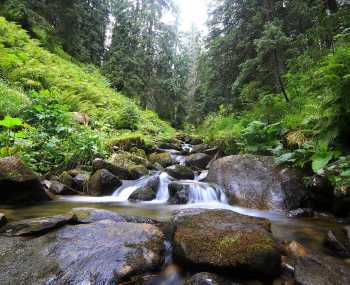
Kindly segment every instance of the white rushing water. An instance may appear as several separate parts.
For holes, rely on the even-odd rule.
[[[167,173],[164,172],[160,174],[159,179],[159,184],[157,193],[156,198],[154,201],[155,202],[162,202],[164,203],[168,201],[169,199],[169,193],[168,186],[172,179],[171,178]]]

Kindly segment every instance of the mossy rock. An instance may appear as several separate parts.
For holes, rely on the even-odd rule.
[[[173,160],[170,154],[166,152],[162,153],[154,153],[150,154],[149,159],[150,162],[153,163],[158,163],[163,167],[167,167],[173,164]]]
[[[166,171],[168,174],[176,179],[184,179],[193,180],[195,176],[193,171],[189,168],[185,166],[178,165],[174,165],[167,168],[166,167]]]
[[[175,229],[174,236],[174,258],[178,261],[200,269],[210,269],[214,271],[230,273],[246,274],[271,275],[278,274],[280,269],[280,253],[276,244],[270,232],[270,223],[268,220],[246,216],[227,210],[214,210],[192,209],[178,212],[174,217],[173,221]]]

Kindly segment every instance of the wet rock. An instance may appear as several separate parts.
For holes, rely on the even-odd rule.
[[[111,220],[117,223],[128,222],[133,223],[137,223],[154,224],[157,222],[156,221],[150,218],[145,217],[133,216],[123,215],[110,211],[101,209],[89,208],[73,208],[71,212],[73,214],[77,217],[77,222],[80,223],[93,223],[98,221],[107,220]]]
[[[166,172],[171,176],[176,179],[182,179],[193,180],[195,176],[193,171],[189,168],[185,166],[178,165],[174,165],[167,168],[166,167]]]
[[[199,145],[194,145],[192,149],[192,153],[205,153],[205,150],[206,152],[209,148],[209,146],[205,144],[197,144]]]
[[[92,285],[109,284],[119,284],[125,279],[132,276],[158,270],[162,264],[164,244],[163,234],[154,225],[127,223],[118,223],[109,220],[105,220],[90,224],[66,226],[48,234],[37,238],[31,239],[0,237],[0,257],[2,270],[0,272],[0,284],[6,285],[21,284],[35,285],[40,284],[88,284]]]
[[[350,214],[350,187],[342,187],[340,188],[336,188],[334,191],[333,211],[336,216],[341,217],[348,217]]]
[[[36,235],[45,233],[51,230],[65,225],[71,223],[77,223],[77,217],[73,214],[67,214],[65,215],[58,215],[49,217],[30,219],[22,220],[17,222],[9,223],[1,229],[0,233],[7,236],[21,236]]]
[[[298,242],[296,241],[292,241],[287,247],[287,251],[289,255],[296,257],[301,257],[306,256],[310,254],[308,250],[302,245]]]
[[[288,218],[299,218],[310,217],[314,217],[314,211],[310,208],[298,208],[300,209],[293,210],[288,212],[287,214]]]
[[[115,176],[112,173],[105,169],[101,169],[101,170],[96,171],[91,177],[89,181],[88,188],[88,194],[94,196],[105,196],[113,194],[113,193],[118,187],[122,185],[122,182]]]
[[[48,189],[48,191],[56,195],[74,195],[78,194],[78,192],[58,181],[53,180],[51,181],[47,181],[45,184]]]
[[[194,275],[188,280],[183,284],[185,285],[232,285],[239,284],[227,280],[213,273],[202,272]]]
[[[102,159],[98,158],[94,160],[92,165],[93,167],[94,172],[99,171],[97,170],[105,169],[107,170],[117,177],[118,179],[123,180],[129,180],[133,179],[128,169],[112,164],[112,163]]]
[[[182,148],[180,146],[173,143],[161,143],[159,146],[160,149],[171,150],[182,151]]]
[[[149,159],[151,163],[158,163],[163,167],[167,167],[173,164],[173,160],[171,156],[168,152],[163,152],[165,153],[154,153],[150,154]]]
[[[90,173],[87,173],[89,172],[78,170],[80,171],[74,170],[77,172],[69,172],[72,173],[73,181],[72,188],[80,192],[84,192],[86,191],[88,186],[88,182],[90,178]]]
[[[196,145],[203,144],[203,140],[199,138],[190,138],[188,142],[187,140],[187,142],[193,145]]]
[[[143,176],[147,175],[149,171],[148,170],[145,166],[141,165],[133,165],[135,166],[130,166],[128,170],[129,170],[131,178],[134,180],[138,179]]]
[[[196,154],[192,154],[186,157],[185,158],[185,164],[190,167],[192,167],[198,169],[205,169],[207,165],[210,161],[211,159],[209,155],[202,153],[194,153]]]
[[[224,187],[227,195],[231,204],[237,204],[244,207],[263,209],[269,209],[290,210],[300,207],[306,198],[306,191],[303,186],[301,178],[294,170],[283,168],[275,164],[273,157],[269,157],[248,155],[236,155],[222,158],[215,161],[210,167],[207,180],[218,184]]]
[[[0,160],[0,199],[1,203],[8,204],[27,202],[37,202],[46,201],[50,200],[49,196],[45,192],[43,187],[40,182],[39,178],[32,170],[25,166],[23,162],[19,158],[15,157],[6,157],[1,159]]]
[[[58,178],[58,181],[63,184],[70,188],[73,188],[73,178],[67,171],[63,171],[65,172],[62,172]]]
[[[203,151],[203,153],[207,154],[211,156],[213,156],[217,154],[217,153],[221,153],[222,152],[218,149],[220,148],[214,147],[212,148],[210,148]]]
[[[344,263],[337,259],[333,258],[329,256],[313,255],[306,256],[297,258],[295,265],[295,278],[298,284],[305,285],[341,285],[350,284],[350,268]]]
[[[350,257],[350,244],[347,239],[346,232],[344,231],[341,232],[329,230],[324,241],[324,245],[330,250],[333,255],[343,258],[347,258]]]
[[[350,226],[346,226],[343,228],[346,234],[348,244],[349,242],[350,244]]]
[[[244,275],[249,276],[250,274],[267,275],[278,275],[280,270],[281,256],[274,241],[270,232],[270,223],[268,220],[246,216],[227,210],[213,210],[192,209],[180,211],[176,213],[173,219],[174,229],[174,239],[173,250],[175,261],[186,264],[194,268],[240,275]]]
[[[151,201],[155,199],[156,197],[157,191],[156,191],[150,187],[148,187],[144,188],[138,189],[130,195],[129,200],[132,201]]]
[[[0,227],[1,227],[7,223],[7,219],[5,215],[6,214],[0,213]]]
[[[181,205],[182,204],[187,204],[189,201],[190,194],[191,188],[189,184],[187,184],[179,182],[172,182],[168,185],[169,195],[169,199],[168,203],[171,204]]]

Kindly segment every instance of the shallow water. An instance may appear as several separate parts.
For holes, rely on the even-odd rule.
[[[296,219],[289,219],[282,212],[263,211],[231,206],[221,203],[202,203],[182,205],[169,205],[165,203],[148,202],[140,203],[121,202],[113,201],[113,197],[94,197],[72,196],[67,196],[54,201],[49,202],[38,205],[18,207],[8,206],[0,206],[0,212],[4,212],[10,221],[61,214],[65,213],[76,207],[88,207],[104,209],[123,214],[149,217],[163,221],[170,220],[173,211],[186,208],[195,208],[228,209],[246,215],[268,218],[272,224],[272,231],[275,238],[281,241],[288,240],[295,240],[300,242],[311,250],[324,252],[324,247],[322,246],[323,240],[327,232],[332,229],[338,229],[344,225],[333,219],[325,217]]]

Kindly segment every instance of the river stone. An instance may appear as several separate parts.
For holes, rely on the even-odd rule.
[[[348,265],[339,260],[329,256],[313,255],[307,255],[309,256],[298,257],[295,264],[295,278],[298,284],[305,285],[341,285],[350,284],[350,269]]]
[[[331,254],[337,256],[341,258],[349,258],[350,256],[350,244],[347,239],[347,236],[345,231],[338,231],[334,230],[334,231],[330,230],[329,232],[328,230],[326,237],[324,241],[324,245],[331,251]]]
[[[209,146],[205,144],[197,144],[199,145],[195,145],[192,147],[192,151],[190,152],[195,153],[205,153],[205,151],[209,149]]]
[[[166,172],[171,176],[176,179],[182,179],[193,180],[195,176],[193,171],[189,168],[185,166],[179,165],[174,165],[166,168]]]
[[[92,223],[103,220],[111,220],[118,223],[124,222],[137,223],[154,224],[157,222],[156,221],[150,218],[145,217],[133,216],[122,215],[114,212],[102,209],[88,208],[73,208],[70,213],[74,214],[77,218],[77,222],[80,223]]]
[[[238,285],[238,283],[235,283],[231,281],[229,281],[213,273],[202,272],[194,275],[183,284],[186,285]]]
[[[163,167],[167,167],[173,164],[173,160],[171,156],[168,152],[163,152],[165,153],[154,153],[150,154],[149,159],[151,163],[158,163]]]
[[[176,182],[172,182],[168,185],[169,195],[169,199],[168,203],[177,205],[186,204],[190,201],[189,200],[191,188],[189,184],[178,182],[174,181]]]
[[[154,271],[159,269],[163,260],[164,240],[163,235],[157,227],[147,224],[119,223],[109,220],[105,220],[90,224],[67,226],[40,237],[31,239],[0,237],[0,258],[1,262],[0,281],[2,285],[24,284],[28,285],[47,284],[51,285],[72,284],[87,284],[91,285],[110,284],[118,284],[130,276]]]
[[[202,153],[196,153],[185,157],[185,164],[188,166],[198,169],[205,169],[208,163],[210,162],[211,158],[209,155]]]
[[[194,268],[220,272],[250,276],[250,274],[267,275],[276,275],[280,272],[281,256],[276,244],[272,237],[270,230],[270,222],[266,219],[245,216],[228,210],[218,210],[189,209],[180,211],[175,214],[173,219],[174,229],[174,241],[173,250],[175,261],[186,264]]]
[[[132,201],[150,201],[155,199],[160,181],[159,174],[157,174],[144,179],[142,184],[130,195],[129,200]]]
[[[76,223],[77,219],[75,215],[71,214],[64,215],[59,215],[48,217],[29,219],[23,220],[16,222],[9,223],[0,229],[0,234],[8,236],[21,236],[36,235],[45,233],[51,230],[65,225],[71,223]]]
[[[50,200],[49,196],[45,192],[39,180],[39,178],[32,170],[25,166],[23,162],[19,158],[15,157],[6,157],[0,159],[0,199],[1,203],[7,204],[27,202],[37,202],[46,201]]]
[[[313,209],[309,208],[300,208],[298,209],[289,211],[287,214],[287,217],[290,218],[297,218],[314,217],[314,213]]]
[[[246,155],[235,155],[225,157],[214,161],[209,170],[207,180],[219,184],[225,188],[230,204],[237,204],[244,207],[262,209],[291,210],[300,207],[306,197],[306,191],[303,185],[301,177],[293,170],[281,167],[275,164],[273,157]]]
[[[48,191],[56,195],[76,195],[78,192],[58,181],[52,180],[51,181],[47,181],[46,185],[48,186]]]
[[[122,182],[115,176],[112,173],[105,169],[100,169],[95,172],[91,177],[89,181],[88,188],[88,194],[94,196],[107,196],[113,194],[113,193],[116,189],[122,185]]]
[[[92,167],[93,165],[93,170],[96,171],[103,169],[105,169],[107,170],[117,177],[118,179],[123,180],[129,180],[133,179],[133,178],[130,172],[127,168],[121,167],[114,164],[105,160],[98,158],[96,158],[93,162]]]
[[[0,213],[0,227],[6,224],[7,223],[7,219],[5,215],[6,214]]]

